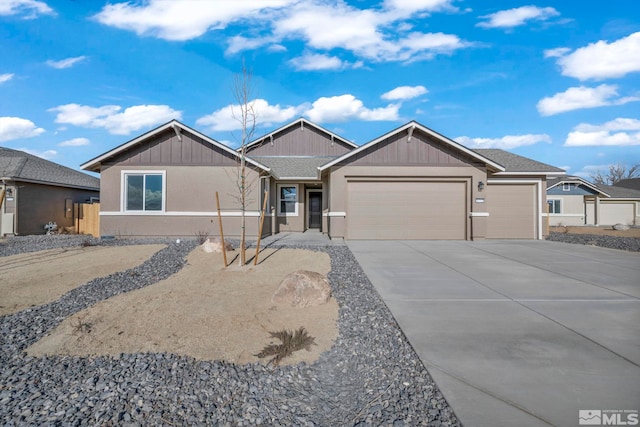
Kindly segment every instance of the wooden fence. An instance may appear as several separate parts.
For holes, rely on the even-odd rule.
[[[100,219],[99,215],[100,209],[100,203],[95,203],[91,204],[87,203],[75,203],[74,206],[75,230],[80,234],[90,234],[96,237],[100,237]]]

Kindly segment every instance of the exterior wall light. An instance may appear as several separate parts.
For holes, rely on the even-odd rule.
[[[483,190],[485,185],[483,181],[479,181],[478,184],[478,191],[482,191]]]

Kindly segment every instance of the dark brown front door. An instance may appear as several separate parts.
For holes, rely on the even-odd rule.
[[[308,220],[308,228],[313,228],[320,229],[322,222],[322,193],[318,192],[310,192],[308,200],[309,205],[308,212],[309,217]]]

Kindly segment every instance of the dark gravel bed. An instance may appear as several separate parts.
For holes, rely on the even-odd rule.
[[[549,236],[547,236],[547,240],[567,243],[587,245],[592,245],[614,249],[639,252],[640,250],[640,238],[599,235],[585,234],[575,234],[554,232],[550,232]]]
[[[197,245],[193,239],[169,245],[138,267],[90,282],[66,294],[55,302],[0,318],[0,425],[52,425],[71,426],[94,425],[210,425],[231,426],[254,425],[277,426],[363,426],[368,425],[411,426],[415,425],[458,426],[459,422],[346,245],[307,249],[327,252],[331,258],[332,270],[329,275],[334,295],[340,306],[339,335],[332,349],[322,354],[317,363],[278,367],[255,364],[238,365],[219,361],[201,361],[166,353],[123,354],[118,357],[99,357],[91,358],[64,356],[37,358],[27,356],[23,350],[51,330],[69,315],[113,295],[152,284],[180,270],[185,262],[185,256]],[[134,244],[140,241],[125,240],[106,244]],[[15,253],[4,245],[0,250],[1,254]]]

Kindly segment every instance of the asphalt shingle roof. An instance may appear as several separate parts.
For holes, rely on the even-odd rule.
[[[612,198],[636,198],[640,199],[640,190],[637,190],[618,186],[602,185],[599,184],[595,186],[602,191],[607,194]]]
[[[543,173],[548,172],[565,172],[563,169],[540,162],[521,156],[499,149],[474,149],[475,152],[505,167],[506,172],[539,172]]]
[[[640,178],[627,178],[629,179],[624,179],[614,184],[614,186],[619,187],[629,188],[631,189],[640,190]]]
[[[92,189],[99,190],[100,186],[99,179],[89,175],[55,163],[21,151],[0,147],[0,178],[4,178],[18,181],[21,180],[61,186]]]
[[[296,157],[278,156],[248,156],[252,159],[270,168],[273,175],[280,179],[289,178],[301,178],[318,179],[318,172],[317,168],[335,159],[337,157],[325,156]]]

